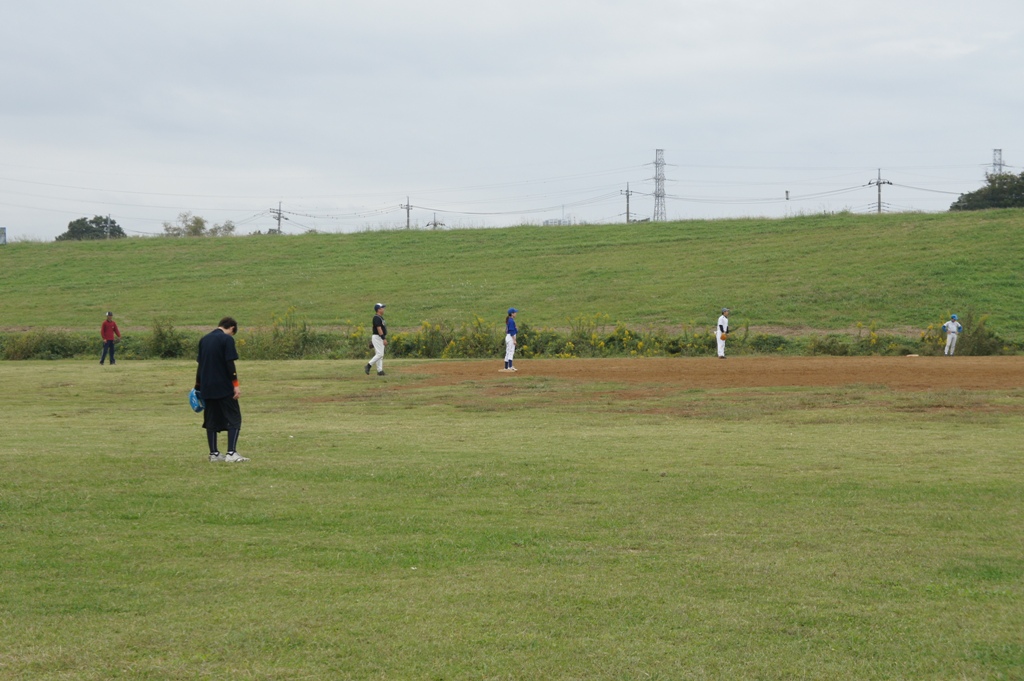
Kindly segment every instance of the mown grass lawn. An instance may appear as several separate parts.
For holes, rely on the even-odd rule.
[[[575,318],[601,316],[636,327],[713,327],[722,306],[733,307],[733,323],[740,326],[846,331],[859,323],[916,332],[970,309],[990,317],[988,326],[1005,338],[1019,339],[1024,331],[1024,313],[1020,307],[1023,209],[957,213],[872,215],[810,215],[781,220],[753,219],[481,229],[187,239],[138,238],[93,242],[11,243],[0,250],[0,329],[55,328],[97,332],[105,311],[114,311],[121,328],[134,333],[151,328],[157,318],[205,330],[229,313],[245,327],[267,326],[291,309],[294,319],[316,326],[369,325],[374,302],[386,301],[392,330],[418,328],[422,322],[470,324],[476,315],[500,325],[509,306],[520,308],[519,322],[536,327],[567,327]]]
[[[657,391],[609,400],[600,375],[589,386],[524,375],[442,386],[423,380],[413,362],[392,362],[387,380],[366,379],[358,362],[246,362],[241,365],[245,423],[240,447],[250,464],[209,464],[199,418],[186,407],[194,362],[122,362],[102,369],[93,362],[0,363],[4,422],[0,444],[0,678],[49,679],[171,678],[350,679],[1008,679],[1024,677],[1024,469],[1021,464],[1023,391],[897,393],[878,387]]]

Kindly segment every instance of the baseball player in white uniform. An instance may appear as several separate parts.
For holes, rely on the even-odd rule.
[[[374,315],[371,325],[372,332],[371,339],[371,344],[375,354],[365,367],[365,373],[369,375],[374,364],[376,364],[378,376],[384,376],[383,361],[386,346],[388,342],[386,338],[387,330],[384,318],[386,305],[382,303],[377,303],[374,307]]]
[[[718,319],[716,331],[717,349],[718,357],[722,359],[726,358],[725,352],[726,338],[729,327],[729,321],[728,317],[730,312],[730,308],[722,308],[721,316]]]
[[[962,333],[962,325],[959,323],[957,314],[952,314],[950,320],[944,323],[942,327],[947,335],[944,355],[953,357],[959,333]]]

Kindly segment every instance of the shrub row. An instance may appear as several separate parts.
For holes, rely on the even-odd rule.
[[[621,323],[611,326],[603,315],[571,319],[568,331],[520,324],[517,357],[536,358],[659,356],[706,356],[716,354],[714,330],[685,328],[678,336],[655,330],[635,330]],[[729,354],[846,355],[941,355],[946,341],[938,326],[930,326],[916,338],[879,334],[874,326],[860,326],[857,336],[833,334],[795,338],[769,334],[750,334],[747,328],[730,333]],[[338,332],[318,331],[293,318],[291,310],[282,317],[275,317],[270,327],[241,330],[237,338],[240,355],[247,359],[365,359],[371,354],[368,328],[357,325]],[[424,322],[417,330],[389,334],[389,356],[396,358],[498,358],[504,353],[504,328],[477,316],[471,323],[462,325]],[[103,341],[91,334],[45,330],[0,334],[0,358],[11,360],[99,357]],[[201,332],[176,330],[169,319],[156,319],[148,334],[125,336],[117,347],[118,359],[194,358]],[[987,317],[968,311],[960,319],[964,329],[956,349],[959,355],[1014,354],[1023,345],[1003,340],[986,327]]]

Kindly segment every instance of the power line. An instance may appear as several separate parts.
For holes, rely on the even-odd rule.
[[[464,211],[415,205],[410,207],[439,213],[463,215],[488,216],[511,215],[516,215],[548,212],[566,207],[575,207],[603,202],[619,196],[618,192],[603,195],[557,205],[538,208],[534,208],[506,211],[481,212],[475,211]]]
[[[716,204],[769,204],[790,201],[804,201],[836,196],[861,190],[868,185],[858,185],[839,189],[800,195],[790,193],[789,196],[734,198],[719,198],[683,196],[668,194],[667,198],[697,203]]]
[[[248,196],[215,195],[193,194],[187,194],[152,192],[148,192],[118,189],[109,189],[60,184],[26,180],[12,178],[0,177],[0,181],[15,182],[25,184],[75,190],[138,195],[172,197],[181,198],[237,199],[256,199],[262,197]]]
[[[435,190],[433,200],[426,198],[425,203],[442,206],[447,202],[437,201],[437,193],[462,190],[483,191],[501,188],[535,186],[539,190],[523,192],[518,196],[482,197],[459,200],[457,206],[438,207],[413,206],[408,195],[404,204],[342,212],[330,210],[301,212],[284,210],[280,201],[277,208],[258,212],[245,218],[244,224],[268,217],[275,220],[280,232],[283,220],[292,220],[293,224],[302,225],[296,218],[338,221],[354,220],[388,215],[400,210],[406,211],[406,228],[411,227],[411,209],[416,208],[443,214],[473,216],[508,216],[552,212],[570,206],[586,206],[609,202],[617,197],[626,196],[626,219],[631,222],[635,220],[634,196],[653,196],[655,200],[655,219],[667,220],[665,203],[669,199],[699,204],[736,205],[771,205],[788,201],[810,201],[835,197],[875,186],[879,195],[874,205],[876,213],[892,207],[881,200],[881,184],[887,184],[911,191],[940,195],[957,196],[963,192],[932,189],[896,183],[881,178],[879,168],[877,178],[865,184],[800,194],[787,191],[790,196],[772,195],[771,186],[790,186],[793,182],[755,182],[715,181],[703,178],[697,183],[687,183],[692,193],[665,193],[665,167],[664,150],[656,149],[655,171],[653,192],[636,191],[634,182],[627,182],[625,192],[619,190],[620,183],[605,185],[599,182],[584,188],[550,188],[543,186],[562,180],[588,179],[619,173],[624,169],[596,171],[514,182],[471,185],[466,187]],[[252,208],[191,207],[78,199],[7,190],[0,185],[0,198],[22,196],[45,200],[48,205],[23,205],[18,202],[0,202],[0,206],[73,215],[100,213],[100,206],[145,208],[162,211],[194,211],[249,212]],[[6,182],[79,191],[116,192],[92,187],[0,177],[0,183]],[[225,199],[254,198],[226,195],[201,195],[153,192],[123,191],[127,195],[188,198]],[[765,189],[752,191],[753,196],[713,196],[720,186],[761,186]],[[509,205],[517,202],[533,204],[533,207],[497,210],[468,210],[470,206]],[[807,188],[827,186],[822,176],[801,183]],[[1004,169],[1013,167],[1002,162],[1001,153],[993,158],[993,168]],[[60,210],[53,207],[66,201],[85,210]],[[684,166],[693,168],[706,167],[737,170],[752,169],[736,166]],[[925,183],[958,182],[947,178],[924,178]],[[162,221],[151,217],[130,219],[149,222]],[[922,202],[937,200],[921,198]],[[927,166],[933,169],[944,166]]]
[[[90,199],[74,199],[37,194],[25,192],[19,192],[4,190],[0,193],[16,196],[20,196],[43,199],[50,201],[67,201],[105,206],[111,206],[135,208],[144,208],[168,210],[184,210],[183,206],[173,206],[148,204],[128,203]],[[218,207],[195,207],[188,209],[194,211],[234,211],[238,209],[229,209]]]
[[[910,186],[896,183],[888,183],[895,187],[899,187],[919,191],[943,194],[954,195],[958,196],[962,193],[958,192],[954,192],[928,189],[924,188]]]

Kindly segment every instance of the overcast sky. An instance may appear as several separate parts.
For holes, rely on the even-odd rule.
[[[633,218],[652,217],[656,149],[664,149],[668,219],[876,210],[878,168],[886,210],[943,211],[960,193],[980,188],[999,148],[1008,172],[1024,171],[1024,1],[848,0],[472,0],[329,2],[43,0],[7,3],[0,24],[0,222],[9,238],[52,239],[76,218],[110,214],[129,234],[156,233],[185,210],[218,224],[231,219],[242,233],[277,226],[269,210],[282,204],[285,232],[361,230],[405,226],[407,196],[414,227],[436,220],[450,227],[497,226],[558,220],[625,222],[627,182]]]

